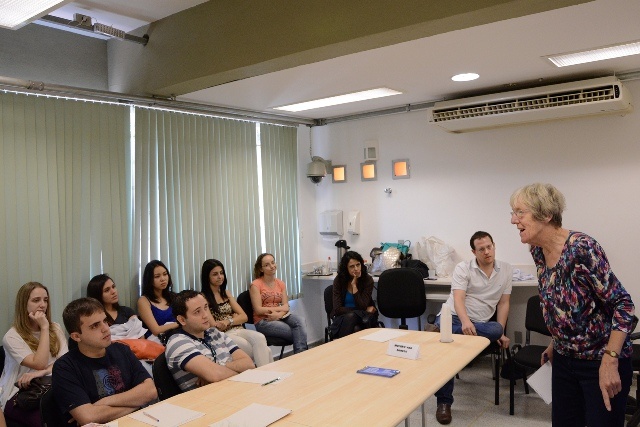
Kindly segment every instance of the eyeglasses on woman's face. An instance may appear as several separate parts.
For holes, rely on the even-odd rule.
[[[511,210],[510,215],[512,219],[514,215],[515,216],[519,219],[522,219],[526,214],[530,212],[529,210],[514,210],[516,211],[512,211]]]

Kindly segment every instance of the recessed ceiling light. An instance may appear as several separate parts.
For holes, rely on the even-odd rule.
[[[277,107],[274,107],[274,109],[292,112],[296,112],[342,104],[360,101],[401,94],[401,92],[387,88],[379,88],[375,89],[352,93],[330,97],[309,101]]]
[[[67,3],[71,0],[23,0],[19,1],[11,0],[0,0],[0,27],[11,29],[15,29],[23,25],[28,23],[32,20],[41,16],[58,7],[63,3]]]
[[[479,75],[475,73],[462,73],[453,76],[450,78],[454,81],[459,81],[457,82],[466,81],[470,81],[475,80],[479,78]]]
[[[569,66],[598,61],[640,54],[640,41],[635,41],[622,44],[583,51],[549,56],[546,57],[555,65],[559,67]]]

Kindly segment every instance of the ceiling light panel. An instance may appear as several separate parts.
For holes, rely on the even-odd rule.
[[[595,49],[579,52],[555,55],[546,57],[557,67],[562,67],[610,59],[640,54],[640,40],[619,45]]]
[[[296,112],[343,104],[378,98],[401,94],[402,92],[387,88],[378,88],[376,89],[368,90],[330,97],[294,104],[287,105],[279,107],[274,107],[274,109],[292,112]]]
[[[34,20],[65,3],[71,0],[0,0],[0,28],[16,29]]]

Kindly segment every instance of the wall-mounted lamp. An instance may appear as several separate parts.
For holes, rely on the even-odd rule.
[[[336,165],[332,167],[332,182],[335,183],[346,183],[347,181],[346,169],[346,165]]]
[[[410,164],[409,159],[398,159],[392,161],[392,177],[395,181],[395,179],[410,179]]]
[[[361,170],[361,181],[373,181],[377,180],[376,162],[365,162],[360,164]]]

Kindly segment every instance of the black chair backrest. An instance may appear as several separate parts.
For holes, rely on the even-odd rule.
[[[253,324],[253,309],[250,297],[249,290],[240,293],[236,300],[247,316],[249,320],[245,323]]]
[[[53,389],[50,389],[42,395],[40,402],[40,412],[43,427],[56,427],[68,425],[66,422],[55,401]]]
[[[333,312],[333,285],[331,285],[324,289],[324,301],[325,311],[329,320],[332,310]]]
[[[525,327],[527,330],[536,332],[547,336],[551,336],[550,332],[549,332],[544,319],[539,295],[536,295],[529,298],[527,302],[527,307],[525,321]]]
[[[0,346],[0,375],[2,374],[4,367],[5,358],[5,354],[3,346]]]
[[[410,318],[422,316],[426,309],[426,299],[424,283],[421,275],[418,271],[408,268],[392,268],[384,271],[379,278],[377,296],[378,308],[381,314],[389,318]]]
[[[158,399],[161,401],[176,395],[182,393],[167,365],[166,356],[163,351],[154,361],[152,367],[153,378],[158,394]]]

